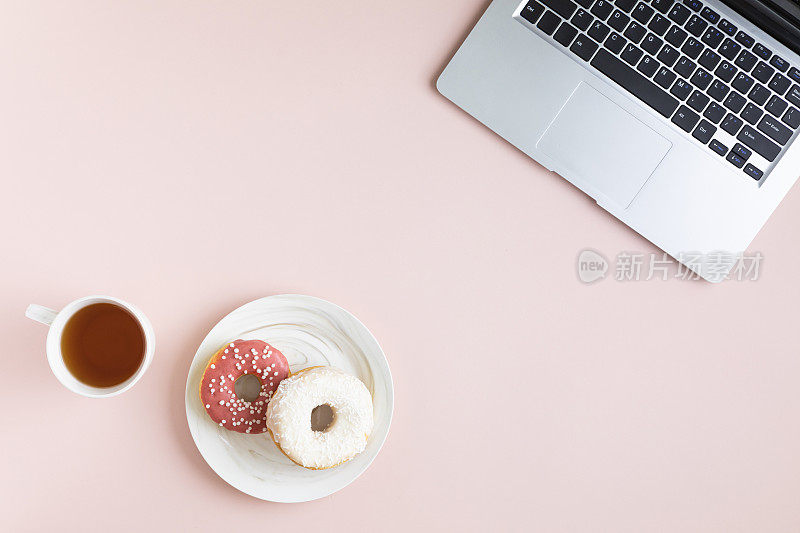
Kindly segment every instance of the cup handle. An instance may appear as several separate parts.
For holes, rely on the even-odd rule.
[[[49,308],[34,304],[28,306],[25,314],[29,318],[39,322],[45,325],[50,326],[57,316],[58,312]]]

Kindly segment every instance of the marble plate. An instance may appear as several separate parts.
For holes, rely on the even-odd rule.
[[[187,421],[194,441],[204,459],[219,476],[238,490],[260,499],[277,502],[302,502],[321,498],[344,488],[366,470],[378,453],[388,434],[393,411],[393,383],[387,360],[377,341],[365,326],[349,312],[329,302],[313,297],[298,295],[281,295],[262,298],[243,305],[222,319],[208,334],[198,349],[190,368],[187,380],[185,398]],[[337,367],[360,378],[372,393],[375,425],[365,451],[342,465],[322,471],[307,470],[294,464],[280,452],[268,434],[250,435],[233,432],[221,428],[208,417],[199,398],[198,387],[208,361],[222,345],[239,338],[264,340],[278,348],[287,358],[293,373],[306,367],[323,365]]]

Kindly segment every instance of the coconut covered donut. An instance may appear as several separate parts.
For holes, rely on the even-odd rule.
[[[364,450],[373,428],[373,407],[371,393],[359,379],[340,370],[328,367],[313,367],[302,371],[282,381],[267,407],[266,423],[276,444],[289,459],[301,466],[312,469],[326,469],[347,461]]]
[[[265,420],[267,406],[280,382],[290,374],[288,361],[280,351],[261,340],[235,340],[222,348],[209,360],[200,385],[200,398],[207,412],[213,421],[226,429],[242,433],[262,433],[267,431]],[[253,375],[260,381],[261,388],[256,399],[249,401],[238,397],[235,391],[235,381],[247,374]]]

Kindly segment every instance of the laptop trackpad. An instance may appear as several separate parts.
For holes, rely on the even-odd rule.
[[[622,207],[628,206],[672,146],[671,142],[640,121],[594,88],[582,82],[576,89],[537,143],[537,147],[557,163],[557,170],[561,170],[569,178],[586,185],[589,193],[602,202],[603,196]]]

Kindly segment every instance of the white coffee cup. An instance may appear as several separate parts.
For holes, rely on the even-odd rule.
[[[26,316],[50,327],[46,343],[46,351],[49,364],[57,379],[66,387],[72,391],[87,397],[96,398],[105,398],[115,396],[130,389],[142,376],[152,361],[155,347],[155,336],[152,326],[144,314],[131,304],[115,298],[106,296],[88,296],[74,301],[66,305],[60,312],[39,305],[31,304],[26,311]],[[144,334],[144,357],[140,366],[132,376],[122,383],[109,387],[94,387],[86,384],[77,379],[68,369],[64,361],[61,349],[61,340],[65,325],[76,312],[85,307],[99,303],[110,303],[126,310],[137,320]]]

